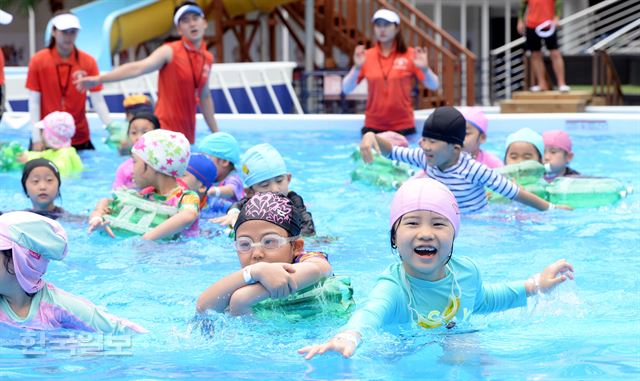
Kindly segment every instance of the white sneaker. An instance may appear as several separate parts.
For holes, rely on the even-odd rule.
[[[531,87],[530,86],[529,91],[532,92],[536,93],[541,91],[541,87],[536,85]]]
[[[558,89],[561,93],[566,93],[570,91],[571,90],[570,86],[566,85],[561,85],[563,86],[559,86]]]

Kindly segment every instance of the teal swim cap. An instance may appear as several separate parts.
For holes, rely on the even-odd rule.
[[[538,151],[540,158],[542,158],[544,153],[544,142],[542,136],[538,133],[529,128],[523,128],[509,135],[506,140],[506,145],[505,149],[507,150],[512,143],[517,142],[526,142],[534,145]]]

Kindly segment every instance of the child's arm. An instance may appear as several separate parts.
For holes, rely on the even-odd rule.
[[[115,238],[115,236],[110,227],[108,226],[109,222],[104,220],[103,216],[109,213],[109,205],[113,200],[108,198],[103,198],[98,202],[94,211],[90,214],[88,222],[89,224],[88,233],[90,233],[98,227],[102,227],[107,233],[110,237]]]
[[[171,237],[187,228],[198,219],[198,211],[191,209],[183,209],[142,236],[142,239],[149,240],[154,240]]]
[[[263,262],[248,266],[227,276],[216,282],[209,287],[199,296],[196,307],[197,311],[201,313],[209,309],[212,309],[218,312],[224,312],[229,306],[232,295],[241,289],[251,289],[253,294],[257,299],[256,302],[267,298],[271,295],[268,290],[257,280],[261,268],[266,268],[268,273],[271,277],[269,281],[272,287],[283,295],[287,295],[297,288],[292,279],[288,274],[295,271],[293,265],[284,263],[261,263]],[[245,280],[245,273],[249,274],[253,280],[258,281],[258,283],[252,284],[247,284]]]
[[[549,292],[558,285],[569,279],[574,280],[573,270],[573,266],[564,259],[561,259],[546,267],[542,272],[535,275],[525,282],[525,286],[527,297],[538,294],[540,292],[545,293]]]
[[[371,163],[373,160],[373,156],[371,152],[372,148],[378,153],[386,157],[390,154],[392,149],[392,145],[389,141],[382,137],[372,132],[368,132],[363,135],[360,145],[360,151],[362,159],[366,163]]]
[[[224,198],[233,198],[235,195],[235,190],[233,186],[229,185],[222,185],[224,186],[211,187],[207,192],[208,196]]]
[[[258,290],[254,287],[245,287],[233,293],[229,302],[229,312],[234,315],[239,315],[246,314],[251,312],[251,307],[257,303],[268,298],[276,299],[288,296],[289,294],[285,292],[275,283],[269,278],[278,279],[272,276],[273,273],[269,266],[258,266],[264,263],[259,263],[251,266],[251,274],[253,279],[259,282],[263,289],[267,291],[266,298],[262,289]],[[331,265],[326,259],[312,258],[303,262],[291,265],[294,271],[287,274],[293,281],[296,286],[295,290],[291,290],[292,294],[299,289],[303,289],[318,282],[322,279],[331,275],[332,271]]]
[[[542,211],[544,211],[556,208],[566,210],[572,210],[572,208],[566,205],[556,205],[549,202],[528,191],[522,187],[520,187],[519,191],[514,200]]]

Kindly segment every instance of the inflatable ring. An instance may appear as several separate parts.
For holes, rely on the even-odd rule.
[[[333,276],[323,280],[316,284],[299,291],[289,297],[282,299],[268,299],[256,304],[253,308],[254,316],[260,319],[266,319],[271,320],[279,318],[283,318],[288,321],[297,321],[310,318],[325,316],[329,316],[345,318],[349,316],[355,307],[355,303],[353,300],[353,290],[351,284],[350,278],[345,276]]]
[[[605,206],[615,204],[632,191],[618,180],[610,178],[599,177],[575,176],[557,177],[546,188],[549,201],[555,204],[569,205],[573,208],[589,208]]]
[[[104,215],[104,219],[109,222],[110,226],[115,234],[123,236],[132,235],[143,235],[163,222],[172,216],[178,213],[177,207],[175,207],[144,199],[134,190],[128,189],[114,190],[114,200],[110,203],[111,213],[108,215]]]
[[[19,170],[25,165],[17,160],[18,156],[26,151],[24,149],[18,142],[12,141],[10,142],[6,142],[0,143],[0,171],[8,171]]]
[[[373,162],[369,164],[362,163],[360,154],[357,149],[352,155],[353,160],[361,163],[357,168],[352,171],[351,175],[352,181],[358,181],[370,184],[386,190],[394,190],[398,188],[408,179],[415,174],[415,171],[407,164],[387,159],[378,154],[374,154]]]

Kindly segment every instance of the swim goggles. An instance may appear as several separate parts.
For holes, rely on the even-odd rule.
[[[255,243],[251,238],[245,237],[238,237],[234,243],[234,245],[237,251],[241,253],[246,253],[251,252],[254,248],[258,247],[262,247],[266,250],[274,250],[279,248],[285,245],[298,239],[298,236],[295,236],[287,238],[281,236],[277,234],[273,233],[274,234],[268,234],[262,237],[259,243]]]

